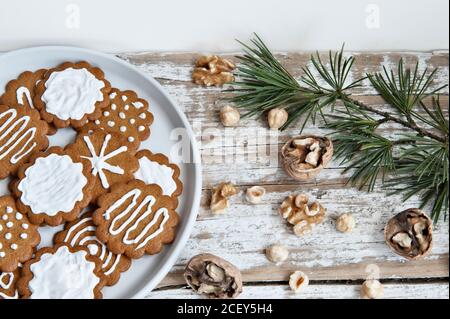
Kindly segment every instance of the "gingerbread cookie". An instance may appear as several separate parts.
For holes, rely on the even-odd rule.
[[[106,246],[95,236],[96,227],[92,220],[92,212],[87,212],[73,222],[66,224],[63,231],[57,233],[54,238],[55,244],[66,243],[72,246],[82,246],[87,247],[91,255],[98,257],[102,263],[101,271],[105,277],[106,285],[111,286],[115,284],[119,279],[120,273],[128,270],[131,265],[131,259],[121,254],[115,254],[108,250]]]
[[[21,73],[17,79],[12,80],[8,82],[5,88],[5,92],[1,98],[2,103],[11,106],[21,107],[34,108],[33,99],[35,95],[35,87],[37,83],[43,79],[44,75],[47,70],[41,69],[34,72],[28,71]]]
[[[134,143],[138,146],[140,141],[146,140],[150,135],[150,130],[149,126],[153,123],[153,115],[148,109],[148,103],[145,99],[138,98],[136,93],[129,90],[123,91],[113,88],[110,94],[110,105],[103,110],[101,115],[98,119],[91,121],[97,126],[109,132],[115,132],[123,135],[127,138],[129,142]]]
[[[93,221],[97,226],[96,235],[101,241],[106,243],[108,249],[117,254],[124,254],[131,258],[139,258],[145,254],[156,254],[162,249],[162,245],[173,242],[175,230],[179,218],[174,209],[176,205],[172,198],[162,195],[162,189],[155,184],[147,185],[143,182],[138,180],[133,180],[125,184],[117,184],[112,187],[110,192],[100,197],[97,202],[99,207],[93,214]]]
[[[95,179],[95,183],[91,193],[92,197],[91,201],[95,202],[98,197],[108,191],[111,185],[118,183],[123,183],[133,179],[133,174],[139,167],[138,161],[135,156],[136,150],[134,144],[128,142],[126,138],[116,133],[109,133],[103,130],[97,129],[92,130],[87,127],[84,131],[80,132],[75,142],[66,148],[66,152],[84,164],[89,164],[91,174]]]
[[[37,299],[97,299],[102,298],[101,290],[105,283],[101,270],[101,263],[98,258],[90,255],[87,248],[83,247],[71,247],[65,244],[60,244],[53,247],[48,247],[38,250],[35,257],[24,264],[21,277],[17,283],[17,287],[20,295],[24,298]]]
[[[11,272],[17,269],[19,263],[24,262],[31,258],[35,247],[40,243],[40,235],[36,226],[30,223],[26,215],[22,214],[17,210],[14,198],[10,196],[2,196],[0,199],[0,271],[7,272]]]
[[[0,299],[18,299],[19,297],[18,290],[17,292],[16,286],[18,279],[19,281],[20,275],[20,268],[17,268],[15,271],[11,272],[0,272]]]
[[[36,87],[36,95],[33,101],[35,106],[41,113],[41,117],[49,123],[53,123],[58,128],[62,128],[70,125],[73,127],[80,127],[84,125],[88,119],[93,121],[100,116],[102,108],[106,107],[109,103],[109,99],[110,83],[104,79],[104,74],[102,70],[83,61],[78,63],[66,62],[55,68],[48,70],[45,75],[43,80],[38,83]]]
[[[0,179],[5,178],[11,174],[15,174],[19,167],[30,158],[32,154],[48,147],[48,139],[46,135],[49,125],[40,119],[39,113],[35,110],[28,108],[21,107],[17,108],[4,105],[0,105]]]
[[[91,197],[90,192],[94,184],[94,178],[90,171],[91,169],[89,164],[84,164],[68,154],[60,147],[51,147],[45,152],[41,152],[33,155],[28,163],[24,164],[18,172],[18,179],[11,182],[10,188],[17,199],[17,206],[20,211],[25,212],[32,223],[37,225],[46,224],[51,226],[55,226],[75,219],[83,208],[87,207]]]
[[[148,150],[141,150],[135,154],[139,161],[139,168],[134,175],[135,178],[143,181],[147,184],[156,184],[161,187],[163,195],[169,196],[176,200],[181,193],[183,188],[182,182],[179,180],[180,170],[178,166],[169,162],[168,158],[164,155],[159,153],[158,154],[154,154]]]

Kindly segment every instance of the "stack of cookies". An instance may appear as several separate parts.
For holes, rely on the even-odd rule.
[[[160,252],[163,245],[173,241],[179,217],[176,210],[183,185],[179,179],[180,169],[162,154],[155,154],[148,150],[138,150],[141,141],[148,139],[153,118],[147,101],[138,97],[135,92],[112,88],[101,69],[86,62],[67,62],[51,69],[25,72],[7,84],[4,93],[0,98],[0,179],[11,177],[9,187],[11,194],[0,197],[0,299],[15,298],[102,298],[102,287],[116,284],[121,273],[129,269],[133,259]],[[76,139],[64,147],[49,147],[48,136],[67,126],[77,130]],[[55,234],[53,246],[37,249],[41,239],[39,227],[64,225],[62,231]]]

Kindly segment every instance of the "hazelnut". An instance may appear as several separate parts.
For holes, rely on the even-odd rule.
[[[283,245],[279,244],[274,244],[266,249],[266,258],[272,262],[277,263],[285,261],[288,257],[289,253],[288,249]]]
[[[336,223],[336,229],[341,232],[345,233],[350,232],[355,228],[356,224],[355,220],[352,214],[346,213],[344,213],[337,218]]]
[[[220,114],[220,119],[222,123],[225,127],[236,126],[240,119],[240,114],[237,108],[228,105],[221,107]]]
[[[293,137],[285,143],[280,152],[282,165],[287,174],[297,180],[305,180],[310,179],[318,175],[322,169],[326,166],[331,159],[333,152],[333,146],[330,138],[311,135]]]
[[[272,108],[268,113],[268,124],[270,128],[270,129],[277,130],[280,128],[287,122],[288,118],[288,114],[286,110],[284,109],[276,108]]]
[[[261,203],[263,196],[264,198],[265,192],[266,192],[264,188],[260,186],[252,186],[246,190],[246,198],[249,203],[253,204],[257,204]]]
[[[303,289],[309,285],[309,279],[307,275],[304,272],[300,271],[296,271],[290,275],[289,284],[290,288],[296,293],[298,293],[303,290]]]
[[[384,296],[384,288],[382,284],[377,280],[373,279],[365,280],[361,287],[361,297],[364,299],[382,299]]]
[[[401,256],[411,260],[421,258],[431,251],[432,243],[432,221],[427,215],[420,210],[413,207],[412,209],[408,209],[398,214],[389,220],[384,231],[386,243],[395,252]]]
[[[227,261],[217,256],[210,254],[201,254],[193,257],[188,263],[184,273],[184,277],[188,285],[196,292],[200,294],[203,294],[210,298],[236,298],[242,291],[242,282],[240,270]]]

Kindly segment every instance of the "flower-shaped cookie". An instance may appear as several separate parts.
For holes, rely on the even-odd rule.
[[[53,123],[57,128],[61,128],[69,126],[75,127],[80,127],[84,125],[87,120],[94,120],[100,116],[102,108],[106,107],[109,103],[109,99],[110,83],[104,79],[104,73],[100,68],[94,67],[88,63],[83,61],[78,63],[66,62],[57,67],[47,71],[43,80],[39,82],[36,88],[36,95],[33,101],[35,106],[41,113],[41,117],[49,123]]]
[[[139,165],[138,161],[135,156],[136,150],[134,144],[128,142],[126,138],[116,133],[110,133],[100,129],[92,129],[89,126],[78,134],[76,141],[72,144],[66,147],[66,152],[75,159],[80,161],[85,165],[87,164],[90,168],[91,175],[95,178],[95,183],[93,188],[90,193],[92,194],[91,202],[95,202],[99,196],[107,192],[112,184],[129,182],[133,177],[133,173],[138,169]]]
[[[106,246],[95,236],[96,227],[92,220],[92,212],[88,212],[72,222],[66,224],[63,231],[57,233],[54,238],[55,244],[66,243],[71,246],[83,246],[88,248],[90,254],[97,257],[101,260],[102,264],[101,270],[106,280],[106,285],[111,286],[115,284],[119,279],[120,273],[128,270],[131,265],[131,259],[123,255],[115,254],[108,250]]]
[[[11,196],[2,196],[0,199],[0,272],[11,272],[17,269],[18,264],[26,261],[31,258],[35,247],[40,243],[40,235],[35,225],[31,224],[26,215],[23,214],[17,210],[14,198]]]
[[[138,98],[136,93],[129,90],[123,91],[113,88],[110,95],[110,105],[103,110],[101,115],[98,119],[91,121],[97,126],[109,132],[115,132],[121,134],[127,138],[129,142],[134,143],[138,146],[140,142],[147,139],[150,135],[150,128],[149,128],[153,121],[153,115],[148,109],[148,102],[142,98]]]
[[[139,258],[145,254],[155,254],[161,251],[163,244],[171,243],[175,235],[175,228],[178,223],[179,218],[174,209],[176,205],[171,197],[162,195],[162,189],[155,184],[147,185],[143,182],[138,180],[133,180],[126,184],[117,184],[111,187],[111,191],[98,199],[97,203],[99,207],[93,214],[93,221],[97,226],[96,235],[101,241],[106,243],[109,250],[117,254],[124,254],[131,258]]]
[[[19,167],[28,160],[33,153],[40,151],[48,147],[48,139],[46,135],[48,130],[48,124],[41,120],[38,112],[32,109],[23,107],[9,107],[5,105],[0,105],[0,179],[7,177],[11,174],[15,174]]]
[[[20,295],[24,298],[37,299],[97,299],[102,298],[101,290],[105,283],[104,277],[101,271],[101,261],[96,257],[89,254],[87,248],[83,247],[71,247],[65,244],[60,244],[53,247],[45,247],[37,251],[35,257],[24,264],[21,277],[17,283],[17,287]]]
[[[61,147],[51,147],[45,152],[38,153],[32,156],[29,162],[22,166],[18,172],[18,179],[11,182],[10,188],[17,199],[17,206],[20,211],[27,213],[29,219],[32,223],[37,225],[46,224],[51,226],[55,226],[75,219],[83,208],[89,205],[91,197],[90,191],[94,185],[94,176],[90,173],[91,168],[89,164],[84,164],[69,155]]]

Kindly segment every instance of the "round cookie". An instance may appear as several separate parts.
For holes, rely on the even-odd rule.
[[[123,91],[113,88],[109,96],[110,98],[110,105],[103,110],[101,116],[97,119],[90,122],[94,123],[97,126],[109,132],[116,132],[126,137],[130,143],[134,143],[139,147],[140,142],[147,139],[150,135],[150,128],[149,128],[153,121],[153,115],[148,109],[148,102],[142,98],[138,98],[136,92],[128,90]]]
[[[0,98],[1,104],[17,107],[25,107],[29,108],[34,109],[33,100],[36,94],[35,90],[36,84],[43,79],[47,69],[40,69],[34,72],[26,71],[20,74],[18,78],[10,81],[6,85],[4,94]],[[51,135],[55,134],[57,130],[53,125],[49,125],[49,129],[46,135]]]
[[[160,187],[154,184],[148,185],[138,180],[133,180],[125,184],[117,184],[112,187],[110,192],[100,197],[97,202],[99,207],[93,214],[93,221],[97,226],[96,235],[101,241],[106,243],[108,249],[117,254],[124,254],[131,258],[139,258],[145,254],[155,254],[161,251],[163,244],[171,243],[175,235],[175,228],[178,223],[179,218],[174,209],[176,205],[172,198],[163,195]]]
[[[87,129],[79,133],[74,143],[66,147],[66,153],[85,164],[89,165],[91,174],[95,180],[94,185],[90,193],[92,195],[91,202],[95,202],[99,196],[105,193],[109,190],[110,186],[116,183],[123,183],[133,179],[133,173],[138,169],[139,165],[138,161],[135,156],[136,151],[134,143],[129,143],[125,137],[115,133],[110,133],[103,130],[85,128]]]
[[[163,195],[170,196],[178,203],[178,196],[182,193],[183,185],[179,178],[180,170],[178,166],[170,162],[166,156],[160,153],[154,154],[148,150],[141,150],[135,154],[139,161],[139,169],[134,174],[135,178],[143,181],[147,184],[156,184],[161,187]]]
[[[17,206],[19,210],[26,213],[31,223],[38,225],[46,224],[51,226],[55,226],[75,219],[83,208],[87,207],[91,197],[90,192],[94,184],[94,178],[90,171],[91,169],[89,164],[84,165],[73,157],[65,153],[61,147],[51,147],[45,152],[41,152],[33,155],[29,162],[23,165],[18,172],[18,179],[11,182],[10,188],[17,200]]]
[[[15,271],[11,272],[1,272],[0,270],[0,299],[18,299],[19,295],[16,286],[18,279],[19,281],[20,275],[20,268],[17,268]]]
[[[17,287],[20,295],[24,298],[37,299],[97,299],[102,298],[101,290],[105,283],[104,277],[101,272],[101,263],[98,258],[90,255],[86,247],[71,247],[64,244],[60,244],[53,247],[45,247],[37,251],[35,257],[24,264],[21,277],[17,283]]]
[[[33,153],[47,148],[49,143],[46,134],[48,130],[48,124],[41,120],[38,112],[32,109],[21,107],[17,108],[4,105],[0,105],[0,179],[16,173],[19,167],[29,159]]]
[[[111,286],[115,284],[119,279],[120,273],[128,270],[131,265],[131,259],[123,255],[115,254],[108,250],[106,246],[101,242],[98,239],[95,235],[96,226],[94,224],[92,220],[92,212],[87,212],[74,221],[66,224],[63,231],[56,233],[54,239],[55,244],[66,243],[72,246],[82,246],[87,247],[91,255],[98,257],[101,260],[102,264],[101,270],[106,280],[106,285]]]
[[[19,263],[25,262],[31,258],[35,248],[40,242],[40,235],[35,225],[31,224],[26,215],[19,212],[16,208],[15,199],[11,196],[2,196],[0,199],[0,271],[5,272],[11,272],[17,269]]]
[[[41,113],[41,117],[49,123],[53,123],[57,128],[61,128],[71,126],[76,128],[84,125],[87,120],[94,120],[100,116],[102,108],[106,107],[109,103],[109,99],[110,83],[104,79],[104,72],[99,68],[91,66],[88,62],[83,61],[78,63],[66,62],[55,68],[48,70],[45,75],[43,80],[38,83],[36,87],[36,95],[33,101],[35,106]]]

